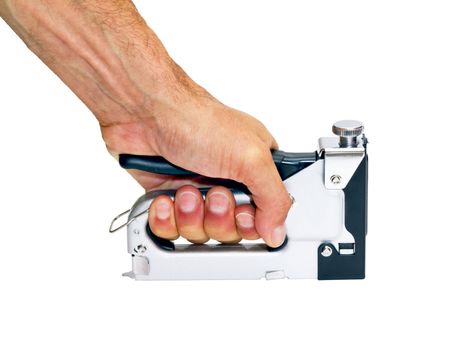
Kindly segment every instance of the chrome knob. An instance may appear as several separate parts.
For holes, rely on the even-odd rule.
[[[340,147],[356,147],[358,143],[358,137],[363,134],[364,128],[363,124],[361,122],[353,120],[343,120],[335,123],[332,128],[333,133],[340,137],[339,143]]]

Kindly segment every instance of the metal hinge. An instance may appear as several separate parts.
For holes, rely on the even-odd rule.
[[[361,162],[365,155],[366,150],[364,145],[367,142],[363,134],[358,140],[356,147],[341,147],[339,144],[339,137],[325,137],[319,139],[320,154],[324,159],[324,183],[326,188],[332,190],[341,190],[345,188]]]

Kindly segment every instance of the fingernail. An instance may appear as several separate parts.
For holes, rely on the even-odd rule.
[[[274,248],[275,247],[279,247],[283,243],[285,239],[286,233],[285,225],[282,225],[273,230],[273,231],[271,235],[271,242]]]
[[[248,213],[240,213],[236,215],[236,221],[238,226],[249,229],[254,227],[254,216]]]
[[[222,192],[215,192],[211,194],[210,194],[208,198],[208,203],[209,211],[216,214],[223,214],[227,213],[229,202],[227,195]]]
[[[161,200],[156,203],[156,217],[160,220],[165,220],[169,218],[171,214],[171,208],[170,203],[164,200],[164,201]]]
[[[190,213],[194,211],[196,207],[198,201],[198,197],[192,192],[190,191],[186,191],[188,192],[184,192],[176,199],[180,202],[179,206],[180,210],[185,213]]]

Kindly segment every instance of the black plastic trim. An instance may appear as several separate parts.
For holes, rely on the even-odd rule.
[[[345,196],[345,224],[348,231],[354,236],[355,242],[355,253],[351,255],[342,255],[330,244],[327,245],[334,251],[327,258],[320,253],[326,244],[324,242],[318,249],[318,279],[323,280],[348,279],[361,279],[365,278],[365,251],[367,228],[368,183],[368,158],[366,154],[365,156],[351,179],[344,190]]]
[[[184,177],[200,176],[200,175],[188,170],[186,170],[171,163],[162,157],[158,156],[146,156],[125,154],[121,154],[119,157],[120,166],[126,169],[133,169],[153,173],[176,176],[186,176]],[[316,162],[318,157],[317,152],[303,153],[293,153],[277,150],[270,152],[283,181],[301,170]]]

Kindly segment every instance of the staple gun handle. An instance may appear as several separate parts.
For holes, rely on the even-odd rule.
[[[168,161],[160,156],[146,156],[138,155],[122,154],[118,157],[121,168],[139,170],[157,174],[188,177],[193,176],[202,176],[200,175],[182,168]],[[271,154],[282,180],[286,179],[315,162],[317,161],[318,156],[316,152],[304,153],[298,153],[286,152],[278,150],[272,150]]]

